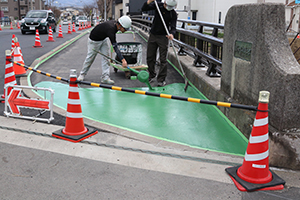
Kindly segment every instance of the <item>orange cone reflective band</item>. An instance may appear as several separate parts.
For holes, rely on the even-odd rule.
[[[10,50],[6,50],[5,52],[6,56],[5,75],[4,84],[4,94],[0,96],[3,101],[5,98],[5,87],[9,85],[17,85],[17,84],[14,71],[13,64],[14,63],[10,62],[11,56],[11,52]],[[13,88],[9,87],[7,89],[7,95],[9,95],[11,91],[11,89]]]
[[[32,47],[36,48],[40,48],[44,46],[41,45],[39,34],[39,33],[38,29],[36,29],[35,43],[36,44]]]
[[[47,42],[55,42],[54,38],[53,40],[53,35],[51,26],[49,26],[49,31],[48,38]]]
[[[63,38],[62,29],[61,25],[59,25],[59,33],[57,37],[58,38]]]
[[[268,121],[268,112],[269,92],[265,91],[261,91],[259,97],[259,101],[258,110],[255,118],[253,128],[249,140],[247,148],[242,166],[228,168],[225,170],[230,176],[239,190],[244,191],[269,190],[280,190],[284,188],[285,181],[269,170],[269,144]]]
[[[14,57],[13,60],[18,63],[21,64],[25,65],[22,53],[21,48],[20,46],[17,38],[13,39],[15,40],[15,44],[14,53],[13,52]],[[22,76],[26,76],[26,72],[25,68],[19,65],[14,63],[14,68],[15,76],[18,77]]]
[[[53,133],[53,136],[59,138],[74,142],[78,142],[95,134],[99,132],[96,129],[85,127],[84,124],[82,113],[78,88],[78,86],[76,82],[77,81],[76,70],[71,70],[70,78],[69,91],[66,120],[66,124],[64,129],[57,131]]]

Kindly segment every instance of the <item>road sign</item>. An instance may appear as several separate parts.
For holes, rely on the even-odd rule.
[[[4,114],[8,117],[13,117],[27,119],[37,120],[41,121],[45,121],[49,123],[53,120],[54,120],[53,115],[53,102],[54,90],[47,88],[31,87],[27,86],[11,85],[6,85],[5,88],[5,107]],[[41,90],[45,91],[43,99],[38,99],[26,98],[20,94],[25,93],[24,90],[29,90],[34,91]],[[38,111],[34,111],[26,112],[26,114],[34,115],[32,116],[26,116],[22,114],[21,113],[20,108],[30,109],[34,109]],[[13,88],[12,89],[8,95],[7,88],[9,87]],[[48,111],[50,112],[50,116],[48,115],[43,116],[43,114]],[[50,100],[45,100],[49,93],[50,93]],[[45,118],[45,116],[49,116],[49,118]],[[10,113],[8,110],[9,107]],[[35,113],[38,112],[37,114]]]
[[[42,109],[48,110],[51,108],[49,107],[50,101],[46,100],[42,100],[30,99],[22,97],[20,97],[21,89],[16,89],[16,88],[12,90],[11,91],[8,98],[8,104],[12,113],[16,114],[20,114],[20,107],[25,107],[35,109]]]

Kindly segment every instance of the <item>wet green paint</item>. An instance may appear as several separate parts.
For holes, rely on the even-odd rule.
[[[162,98],[142,95],[99,88],[79,88],[80,98],[83,115],[88,118],[122,128],[158,138],[194,147],[243,156],[247,147],[247,140],[231,122],[219,111],[214,106],[195,103]],[[178,96],[191,97],[205,99],[203,95],[191,87],[184,91],[184,84],[180,83],[176,83],[162,87],[156,87],[150,92],[170,94]],[[54,103],[60,107],[66,109],[67,105],[68,91],[68,85],[54,82],[41,82],[34,86],[51,88],[55,90]],[[136,89],[148,91],[148,88],[133,88]]]

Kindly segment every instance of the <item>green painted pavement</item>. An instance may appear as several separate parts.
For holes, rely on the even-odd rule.
[[[230,121],[214,106],[189,102],[130,93],[100,88],[79,88],[79,92],[83,116],[93,120],[119,127],[142,134],[165,140],[203,149],[244,156],[248,141]],[[164,86],[155,88],[150,92],[169,94],[179,96],[198,98],[205,99],[203,95],[190,86],[185,93],[184,88],[185,84],[179,83]],[[34,86],[50,88],[55,89],[54,104],[66,110],[68,97],[69,85],[55,82],[41,82]],[[135,89],[148,91],[148,88],[133,88]]]

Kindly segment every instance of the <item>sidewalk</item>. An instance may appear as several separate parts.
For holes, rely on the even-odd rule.
[[[0,184],[0,199],[298,199],[300,188],[300,172],[275,169],[271,169],[286,181],[285,189],[280,191],[264,191],[248,193],[239,192],[225,171],[226,167],[242,164],[243,158],[241,157],[201,150],[149,137],[84,118],[85,123],[98,129],[99,133],[79,143],[73,143],[52,137],[52,132],[62,129],[63,126],[42,123],[0,116],[0,147],[1,151]],[[56,107],[54,111],[64,117],[65,111]],[[70,63],[75,61],[68,57],[63,62]],[[61,51],[61,55],[68,51]],[[75,42],[70,46],[79,44]]]

